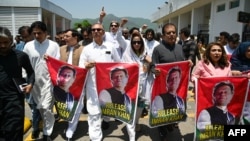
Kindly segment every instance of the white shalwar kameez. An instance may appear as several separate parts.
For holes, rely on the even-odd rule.
[[[89,136],[91,141],[100,141],[102,140],[101,119],[101,111],[97,92],[96,85],[96,78],[97,80],[95,73],[95,67],[94,67],[89,70],[87,79],[86,84],[86,94],[87,102],[88,118],[89,132]],[[85,68],[85,63],[88,62],[120,62],[120,57],[118,53],[112,43],[108,42],[102,42],[104,43],[100,46],[93,41],[93,42],[86,46],[81,54],[79,62],[79,67],[81,67]]]
[[[40,112],[43,120],[43,134],[46,135],[51,135],[53,128],[55,119],[52,110],[52,108],[54,104],[54,100],[52,92],[52,86],[51,80],[46,63],[46,59],[45,61],[44,56],[46,54],[54,58],[59,59],[60,56],[59,47],[57,43],[53,41],[46,39],[41,43],[36,40],[31,41],[26,44],[23,51],[27,53],[29,56],[31,63],[32,66],[35,72],[35,83],[31,92],[32,96],[34,100],[37,104],[37,108]]]

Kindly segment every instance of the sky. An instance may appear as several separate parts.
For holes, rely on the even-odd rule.
[[[55,4],[59,6],[67,11],[71,14],[73,18],[77,18],[81,19],[90,18],[94,19],[95,18],[99,18],[99,15],[101,11],[101,10],[103,6],[106,13],[107,14],[112,14],[118,17],[132,17],[136,18],[138,17],[147,19],[151,19],[152,14],[156,12],[157,12],[158,8],[163,6],[167,0],[48,0]]]

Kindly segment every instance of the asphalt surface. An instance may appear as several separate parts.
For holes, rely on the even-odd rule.
[[[179,128],[175,128],[174,131],[167,134],[167,141],[193,141],[194,139],[194,131],[195,121],[194,117],[195,107],[195,102],[193,96],[193,92],[192,94],[189,90],[187,101],[187,111],[188,117],[186,121],[184,122],[180,122],[179,124]],[[118,121],[112,120],[110,122],[110,128],[106,130],[103,131],[103,141],[127,141],[129,140],[125,124]],[[140,132],[136,132],[136,140],[139,141],[160,141],[159,133],[157,128],[150,128],[148,125],[148,118],[147,116],[143,118],[140,118],[139,124],[141,125],[141,130]],[[77,141],[89,141],[88,131],[87,114],[82,114],[79,121],[78,126],[74,135],[73,136],[72,140]],[[56,122],[54,126],[53,135],[52,133],[51,138],[55,141],[61,141],[66,140],[65,131],[67,128],[67,122],[65,121],[59,120],[61,121]],[[27,123],[27,128],[28,128],[25,134],[24,135],[24,141],[31,141],[31,135],[32,129],[28,127],[30,123]],[[27,104],[26,105],[25,109],[26,107],[25,113],[26,117],[31,119],[31,113],[29,108]],[[40,132],[40,138],[36,140],[38,141],[42,141],[42,132]]]

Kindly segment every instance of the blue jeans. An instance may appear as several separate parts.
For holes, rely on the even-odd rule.
[[[33,131],[38,131],[39,129],[39,123],[41,120],[41,116],[40,112],[37,108],[36,109],[37,105],[33,99],[31,95],[26,95],[26,97],[25,97],[28,104],[29,102],[29,107],[31,108],[32,114],[32,125]]]

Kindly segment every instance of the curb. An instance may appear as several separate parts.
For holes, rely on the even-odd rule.
[[[24,117],[24,135],[31,127],[31,121],[28,117]]]

